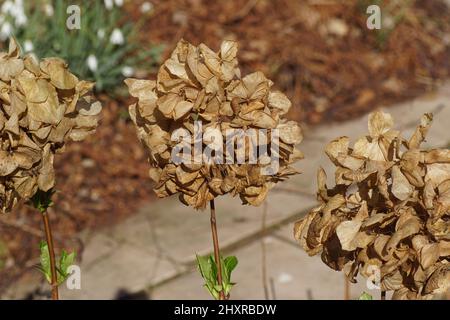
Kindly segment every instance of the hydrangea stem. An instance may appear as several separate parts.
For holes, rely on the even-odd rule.
[[[52,233],[51,229],[48,215],[48,211],[47,210],[43,212],[42,213],[43,219],[47,244],[48,246],[50,262],[51,274],[52,299],[53,300],[58,300],[59,298],[57,278],[56,264],[55,259],[55,255],[53,241]]]
[[[261,241],[261,264],[262,282],[264,293],[265,300],[269,300],[269,290],[267,284],[267,269],[266,248],[265,242],[266,230],[266,225],[267,213],[268,209],[267,206],[268,206],[267,201],[264,201],[263,206],[262,223],[261,228],[262,232]]]
[[[344,300],[350,300],[350,282],[346,276],[344,278],[345,283]]]
[[[219,284],[222,285],[222,270],[221,266],[220,253],[218,236],[216,222],[215,209],[215,205],[214,200],[210,200],[210,213],[211,211],[210,218],[212,235],[214,250],[214,254],[215,260],[217,267],[217,279]],[[224,294],[223,289],[219,294],[219,300],[225,300],[226,298]]]

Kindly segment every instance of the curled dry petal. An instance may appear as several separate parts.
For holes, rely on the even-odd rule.
[[[352,149],[349,145],[349,137],[340,137],[327,144],[325,152],[336,167],[334,188],[327,188],[325,171],[321,169],[318,174],[318,198],[321,204],[295,224],[295,236],[302,248],[311,255],[322,253],[322,260],[332,269],[341,270],[346,266],[347,274],[353,282],[359,271],[364,277],[371,277],[374,267],[381,272],[381,289],[394,291],[393,299],[430,299],[434,295],[448,291],[450,275],[450,151],[446,149],[421,149],[420,145],[424,140],[432,119],[432,114],[425,114],[413,135],[406,144],[394,127],[393,118],[386,113],[376,112],[369,116],[369,135],[358,139]],[[406,150],[400,149],[401,144]]]
[[[30,199],[38,189],[47,191],[55,186],[54,154],[61,151],[68,139],[81,140],[95,131],[102,104],[94,101],[88,94],[94,85],[85,81],[79,81],[77,77],[70,72],[66,63],[60,59],[54,58],[45,59],[40,62],[34,57],[29,55],[22,58],[16,42],[11,39],[8,53],[0,53],[0,201],[0,208],[2,212],[10,211],[19,199]]]
[[[198,208],[204,208],[208,202],[218,196],[228,194],[239,196],[244,204],[259,205],[266,199],[269,190],[276,183],[298,172],[289,166],[304,155],[294,147],[302,141],[302,132],[300,126],[293,121],[288,121],[283,117],[291,107],[291,102],[282,92],[272,90],[273,83],[260,72],[254,72],[241,78],[237,57],[237,42],[228,40],[223,41],[219,51],[215,52],[204,44],[195,46],[181,39],[169,59],[162,64],[155,81],[149,80],[125,79],[126,83],[132,96],[139,101],[129,107],[131,118],[135,125],[139,139],[148,150],[151,167],[150,172],[151,179],[156,183],[154,190],[159,197],[166,197],[178,193],[181,203]],[[279,155],[279,167],[273,173],[269,169],[271,162],[270,157],[262,157],[255,162],[250,161],[253,150],[264,147],[271,152],[271,156]],[[225,155],[228,129],[241,130],[244,143],[236,143],[236,148],[231,148],[231,154]],[[186,160],[194,155],[198,141],[203,148],[200,152],[199,163],[187,164]],[[279,150],[271,149],[271,137],[276,128],[279,139]],[[197,124],[196,120],[202,120],[202,137],[192,137]],[[258,129],[266,129],[266,135],[253,136],[249,133]],[[230,163],[224,161],[237,158],[244,161]],[[223,161],[212,161],[221,155],[225,156]]]

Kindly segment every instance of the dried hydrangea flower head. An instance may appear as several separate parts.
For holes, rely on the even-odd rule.
[[[326,153],[335,166],[335,187],[327,188],[325,171],[321,168],[318,172],[318,198],[321,204],[295,225],[294,232],[302,247],[311,255],[322,253],[322,261],[335,271],[344,269],[350,281],[356,282],[355,278],[359,272],[365,277],[374,279],[374,271],[379,271],[382,291],[394,290],[393,299],[428,299],[449,289],[450,273],[450,149],[419,149],[432,122],[432,114],[425,114],[411,138],[406,141],[393,127],[393,118],[384,112],[375,112],[369,116],[369,135],[357,140],[353,148],[349,148],[349,137],[341,137],[332,141],[326,148]]]
[[[148,80],[126,79],[131,96],[138,98],[138,102],[129,108],[131,117],[137,128],[138,136],[149,152],[150,170],[150,177],[156,182],[155,191],[159,197],[166,197],[178,193],[183,203],[197,208],[204,208],[209,201],[220,195],[228,194],[240,196],[244,204],[258,205],[263,202],[270,188],[276,183],[298,172],[289,165],[303,156],[294,146],[302,141],[301,128],[293,121],[286,121],[285,116],[291,106],[289,99],[282,93],[271,89],[273,84],[260,71],[241,77],[237,59],[237,43],[233,41],[224,41],[217,53],[202,43],[197,47],[181,39],[170,58],[159,69],[156,81]],[[192,161],[175,162],[172,154],[180,142],[172,137],[182,129],[193,137],[184,141],[189,156],[193,155],[200,140],[200,147],[226,150],[226,142],[230,129],[241,129],[246,133],[253,129],[260,131],[266,129],[268,139],[258,139],[254,145],[261,149],[268,146],[276,130],[279,137],[278,150],[279,168],[272,174],[261,174],[263,167],[271,166],[270,161],[251,163],[248,148],[251,143],[237,145],[229,156],[233,159],[240,155],[246,159],[242,162],[210,161]],[[203,134],[200,138],[194,132],[200,120]],[[245,137],[247,143],[252,138]]]
[[[48,191],[55,185],[55,177],[53,164],[54,154],[61,151],[68,139],[76,141],[83,140],[86,136],[95,131],[101,109],[101,103],[93,101],[93,97],[87,94],[93,88],[93,83],[81,81],[69,71],[64,61],[56,58],[43,59],[40,63],[33,55],[28,55],[22,58],[16,42],[13,38],[10,42],[8,52],[0,53],[0,208],[2,212],[10,211],[20,198],[29,199],[35,194],[37,190]]]

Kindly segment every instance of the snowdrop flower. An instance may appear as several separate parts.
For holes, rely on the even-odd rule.
[[[110,40],[112,44],[118,45],[122,45],[124,42],[124,38],[123,34],[120,29],[116,28],[117,29],[114,29],[111,35]]]
[[[3,4],[1,8],[1,12],[4,14],[9,15],[14,18],[15,18],[15,25],[18,26],[22,26],[26,24],[27,20],[27,18],[24,11],[23,2],[22,0],[16,0],[15,2],[8,0],[3,3]]]
[[[147,1],[145,2],[141,5],[141,11],[142,13],[146,13],[152,10],[153,8],[153,4],[150,2]]]
[[[105,36],[105,30],[103,29],[99,29],[97,32],[97,36],[99,39],[103,39]]]
[[[106,8],[106,9],[110,10],[112,9],[114,5],[113,0],[104,0],[104,4]]]
[[[122,69],[122,75],[126,77],[130,77],[133,76],[134,72],[134,69],[133,68],[128,66],[124,66]]]
[[[2,24],[0,31],[0,40],[3,41],[7,40],[11,35],[13,31],[13,29],[10,23],[8,22],[6,22]]]
[[[25,52],[27,53],[33,51],[34,49],[33,43],[29,40],[26,40],[23,45],[24,49]]]
[[[45,3],[44,10],[45,14],[49,17],[52,17],[54,14],[54,9],[52,5],[48,3],[46,5]]]
[[[116,5],[116,6],[121,7],[123,5],[124,1],[122,0],[116,0],[114,1]]]
[[[20,8],[22,11],[24,7],[23,3],[23,0],[15,0],[15,3],[16,7]]]
[[[28,20],[26,16],[23,11],[20,11],[15,17],[15,25],[18,27],[26,25],[26,24]]]
[[[96,72],[98,68],[98,61],[95,55],[92,54],[88,56],[87,61],[87,65],[89,69],[93,72]]]
[[[12,1],[8,0],[4,2],[1,8],[1,12],[5,14],[9,14],[13,16],[14,16],[15,8],[16,7],[14,3]]]

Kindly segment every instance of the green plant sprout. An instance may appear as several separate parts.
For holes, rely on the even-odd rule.
[[[69,276],[68,269],[73,263],[76,257],[76,253],[74,252],[68,253],[64,250],[62,250],[61,256],[59,260],[56,265],[57,275],[57,284],[58,286],[65,282]],[[40,265],[38,268],[44,275],[49,284],[52,284],[52,279],[49,248],[46,241],[40,241]]]
[[[40,260],[41,264],[40,269],[45,275],[52,288],[52,300],[59,300],[58,284],[59,286],[59,279],[64,276],[67,269],[66,265],[70,259],[74,260],[74,255],[67,255],[63,250],[63,254],[61,257],[59,265],[60,272],[58,277],[58,267],[56,262],[53,242],[53,238],[48,215],[48,208],[53,205],[52,196],[55,192],[52,188],[50,190],[46,192],[38,190],[31,199],[31,204],[42,214],[46,238],[46,242],[41,242],[40,245],[41,253]]]
[[[364,292],[359,296],[358,300],[373,300],[373,299],[372,295],[369,294],[365,292]]]
[[[197,264],[201,275],[205,282],[204,286],[213,297],[215,299],[220,301],[220,295],[222,291],[225,299],[228,299],[232,288],[236,283],[231,282],[231,276],[232,272],[236,267],[238,263],[238,259],[234,256],[230,256],[223,259],[223,257],[220,258],[220,265],[222,284],[218,283],[218,266],[216,263],[213,255],[206,256],[202,257],[203,256],[196,255],[197,259]]]

